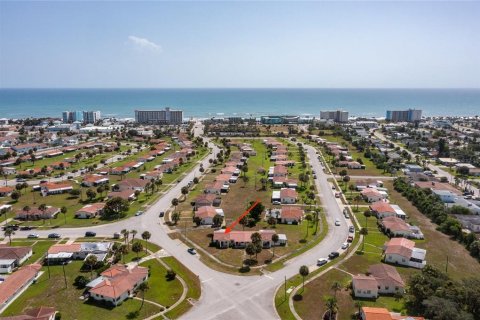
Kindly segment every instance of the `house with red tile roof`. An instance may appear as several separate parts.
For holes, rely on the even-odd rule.
[[[29,208],[29,210],[20,209],[20,210],[16,212],[15,219],[20,220],[27,220],[32,221],[44,219],[53,219],[60,212],[60,208],[55,207],[51,206],[47,206],[45,211],[43,211],[38,208]]]
[[[58,170],[62,170],[70,167],[72,165],[68,162],[64,161],[58,161],[56,162],[52,162],[50,166],[55,169]]]
[[[94,203],[92,204],[88,204],[83,207],[76,212],[75,214],[75,218],[84,219],[94,218],[102,214],[105,206],[105,203]]]
[[[207,206],[211,206],[218,207],[221,203],[221,198],[214,194],[201,194],[197,196],[193,202],[194,202],[194,210],[198,210],[200,207]]]
[[[274,168],[273,173],[273,177],[286,177],[288,173],[288,171],[286,167],[285,166],[275,165]]]
[[[55,194],[59,194],[66,193],[72,190],[73,188],[71,184],[67,182],[59,182],[55,183],[47,182],[46,183],[42,183],[40,184],[42,196],[45,196]]]
[[[304,210],[299,207],[295,206],[287,206],[283,205],[281,209],[279,220],[280,223],[289,224],[297,224],[301,222],[303,218],[304,214]]]
[[[261,236],[262,240],[262,244],[264,248],[269,248],[275,245],[280,245],[280,240],[279,243],[274,243],[272,240],[272,235],[276,233],[274,230],[245,231],[236,231],[236,230],[226,233],[224,229],[214,231],[213,239],[213,243],[219,248],[226,248],[230,247],[239,248],[245,248],[248,243],[251,243],[251,237],[254,232],[258,232]],[[285,241],[282,244],[286,243],[286,235],[279,235]]]
[[[282,188],[280,191],[280,200],[282,204],[294,204],[297,202],[298,198],[298,194],[295,189],[291,188]]]
[[[395,267],[385,264],[378,264],[369,266],[368,275],[357,275],[353,276],[352,285],[352,290],[355,297],[366,298],[378,298],[378,296],[384,294],[391,295],[397,293],[403,294],[405,289],[405,284]]]
[[[132,201],[136,199],[135,195],[135,191],[130,189],[126,189],[128,190],[117,191],[113,191],[109,192],[107,196],[109,199],[117,197],[119,197],[123,199],[128,201]]]
[[[0,313],[5,306],[17,298],[17,297],[22,290],[30,285],[38,275],[39,272],[42,266],[38,264],[29,264],[31,265],[24,266],[20,268],[4,280],[0,285]]]
[[[224,216],[223,210],[222,209],[211,206],[201,206],[195,213],[195,217],[197,217],[201,218],[201,224],[206,225],[210,225],[214,224],[213,219],[216,215],[219,215]]]
[[[221,181],[214,181],[214,182],[206,184],[204,191],[204,193],[208,194],[212,194],[221,195],[223,189],[224,183]]]
[[[19,315],[3,317],[0,317],[0,320],[54,320],[57,313],[58,312],[54,309],[56,308],[40,306],[42,307],[26,309],[23,314]]]
[[[90,282],[87,286],[89,289],[90,298],[100,302],[105,302],[114,306],[117,306],[132,295],[141,283],[145,282],[148,278],[148,268],[136,266],[130,268],[124,265],[117,264],[113,266],[101,273],[100,277]]]
[[[426,257],[426,250],[415,247],[415,242],[404,238],[393,238],[384,245],[385,262],[393,264],[397,264],[417,268],[423,268],[426,264],[425,255]]]
[[[143,192],[145,188],[145,186],[151,181],[138,178],[128,178],[123,180],[122,180],[114,187],[112,189],[117,191],[130,190]]]
[[[384,201],[377,201],[372,203],[369,207],[372,212],[377,218],[382,219],[386,217],[395,216],[396,212],[394,208],[388,203]]]
[[[380,191],[375,188],[366,188],[361,191],[361,196],[368,202],[376,202],[381,201],[387,198],[388,196],[388,194],[384,191]]]
[[[408,224],[403,220],[399,218],[391,216],[393,217],[387,217],[378,222],[380,226],[385,233],[393,237],[404,237],[409,238],[413,236],[413,232],[409,224]]]
[[[129,162],[124,164],[120,166],[115,167],[110,169],[110,174],[115,175],[122,175],[127,173],[131,171],[137,164],[136,160],[132,162]]]
[[[5,187],[0,187],[0,197],[6,197],[10,196],[10,195],[14,190],[14,188],[13,187],[3,186]]]
[[[18,267],[25,262],[28,258],[32,256],[32,247],[22,246],[14,246],[0,245],[0,273],[11,273],[14,269],[14,268]]]
[[[404,316],[398,313],[389,312],[387,308],[366,307],[362,307],[360,314],[361,320],[425,320],[425,317],[413,317],[408,315]]]
[[[95,187],[101,185],[107,184],[109,183],[109,179],[107,176],[96,174],[88,174],[83,177],[82,185],[86,186],[87,187]]]

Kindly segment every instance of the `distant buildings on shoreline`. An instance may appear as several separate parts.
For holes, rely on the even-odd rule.
[[[349,111],[336,110],[334,111],[320,111],[320,119],[323,120],[331,120],[335,122],[340,122],[340,123],[344,122],[348,122],[349,115]]]
[[[422,110],[414,109],[409,109],[407,110],[399,110],[401,111],[394,110],[396,111],[388,110],[386,112],[386,119],[387,121],[398,122],[413,122],[420,121],[422,116]]]
[[[75,110],[77,111],[66,111],[62,112],[62,119],[64,123],[68,123],[79,122],[83,123],[92,124],[96,123],[97,121],[101,119],[101,112],[99,111],[81,111]]]
[[[135,122],[143,124],[164,124],[171,125],[169,124],[178,125],[183,122],[183,110],[172,110],[168,107],[163,110],[135,110]]]

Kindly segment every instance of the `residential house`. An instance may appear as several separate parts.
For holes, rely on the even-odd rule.
[[[393,207],[388,203],[384,201],[376,201],[378,202],[373,202],[369,207],[372,212],[378,219],[382,219],[386,217],[391,217],[396,215],[396,213]]]
[[[59,161],[57,162],[52,162],[50,166],[56,170],[62,170],[70,167],[72,165],[68,162],[64,161]]]
[[[383,200],[387,198],[388,196],[387,192],[383,191],[379,191],[378,189],[374,188],[366,188],[361,191],[361,196],[368,202],[375,202]]]
[[[387,217],[382,220],[378,223],[384,232],[392,237],[399,237],[412,238],[423,239],[423,235],[417,227],[414,231],[410,225],[403,220],[397,217],[391,216],[392,217]]]
[[[213,239],[213,243],[219,248],[226,248],[230,247],[237,248],[243,248],[249,243],[251,243],[251,237],[254,231],[231,231],[226,233],[224,229],[214,231]],[[265,248],[269,248],[276,245],[281,245],[286,243],[286,236],[282,235],[281,240],[277,243],[272,242],[272,235],[276,233],[274,230],[260,230],[257,232],[261,235],[262,241],[262,246]]]
[[[347,164],[348,169],[361,169],[365,168],[362,164],[356,161],[349,161]]]
[[[442,202],[447,203],[454,203],[458,195],[451,191],[447,190],[432,190],[433,193],[439,197]]]
[[[216,181],[206,185],[205,188],[204,193],[209,194],[221,195],[224,184],[222,181]]]
[[[36,279],[42,266],[38,264],[30,264],[22,267],[5,279],[0,285],[0,312],[11,302],[16,299],[17,296]]]
[[[3,167],[3,174],[6,175],[13,175],[17,174],[17,172],[16,168],[12,167]]]
[[[111,169],[110,170],[110,174],[115,175],[122,175],[127,173],[134,169],[134,168],[137,164],[137,162],[133,161],[134,162],[129,162],[123,165],[115,167]]]
[[[294,204],[297,202],[298,198],[298,194],[295,189],[291,188],[282,188],[280,191],[280,202],[283,204]]]
[[[10,194],[15,190],[13,189],[15,188],[6,186],[4,187],[0,187],[0,197],[6,197],[10,196]]]
[[[214,194],[201,194],[197,196],[193,202],[194,202],[194,210],[198,210],[200,207],[207,206],[211,206],[218,207],[221,203],[221,198]]]
[[[55,194],[60,194],[70,192],[73,188],[71,184],[67,182],[61,182],[55,183],[45,182],[47,183],[42,183],[40,184],[41,192],[42,196],[45,196]]]
[[[355,297],[364,298],[378,298],[379,295],[392,295],[396,293],[404,294],[405,284],[395,267],[384,264],[377,264],[369,267],[367,275],[357,275],[353,276],[352,285],[352,290]]]
[[[214,206],[201,206],[195,213],[195,217],[200,217],[201,219],[201,224],[206,225],[210,225],[214,224],[213,219],[216,215],[224,216],[224,213],[222,209],[213,207]]]
[[[87,187],[95,187],[109,183],[109,178],[103,175],[95,174],[91,174],[89,175],[85,175],[83,178],[82,184]]]
[[[0,320],[55,320],[55,317],[57,313],[58,312],[54,309],[56,308],[40,306],[42,307],[32,308],[26,309],[23,314],[19,315],[3,317],[0,317]]]
[[[32,247],[18,246],[12,246],[0,245],[0,273],[11,273],[14,268],[18,267],[26,261],[32,254]]]
[[[467,229],[475,233],[480,233],[480,216],[478,215],[462,215],[458,214],[454,216],[459,220],[462,225],[462,227]]]
[[[280,215],[279,220],[280,223],[289,224],[297,224],[301,222],[303,218],[304,214],[304,210],[299,207],[295,206],[282,206]]]
[[[145,187],[150,181],[138,178],[130,178],[122,180],[112,188],[113,190],[118,191],[130,190],[143,192],[145,188]]]
[[[134,190],[128,189],[127,190],[117,191],[113,191],[109,192],[107,196],[109,199],[117,197],[121,198],[128,201],[132,201],[136,199],[135,192]]]
[[[404,238],[393,238],[385,244],[384,248],[385,262],[418,268],[423,268],[426,264],[425,258],[426,254],[426,250],[418,248],[415,248],[415,242]]]
[[[75,218],[84,219],[94,218],[102,214],[105,206],[105,203],[95,203],[91,204],[88,204],[84,206],[75,213]]]
[[[47,206],[45,211],[43,211],[38,208],[29,208],[29,210],[24,210],[25,208],[22,209],[16,212],[15,219],[20,220],[28,220],[32,221],[44,219],[51,219],[55,218],[58,213],[60,212],[60,208],[55,207],[51,206]]]
[[[425,317],[414,317],[406,315],[404,316],[399,313],[389,312],[386,308],[366,307],[362,307],[360,314],[361,320],[425,320]]]
[[[158,180],[162,178],[163,176],[163,172],[156,170],[152,170],[154,171],[148,171],[140,175],[140,178],[149,181],[154,180]]]
[[[101,273],[100,277],[90,282],[87,286],[90,298],[100,302],[108,303],[114,306],[118,305],[131,296],[141,283],[145,282],[148,278],[148,268],[136,266],[130,267],[118,264],[113,266]]]
[[[288,175],[288,171],[286,167],[285,166],[281,166],[278,165],[274,166],[273,175],[273,177],[286,177]]]
[[[50,247],[47,252],[46,261],[51,264],[61,263],[72,260],[84,260],[88,256],[92,254],[96,256],[98,261],[103,261],[106,257],[110,250],[113,244],[112,242],[79,242],[81,243],[61,244],[55,244]]]

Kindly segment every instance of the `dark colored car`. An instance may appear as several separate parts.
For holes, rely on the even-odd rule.
[[[350,243],[353,242],[353,236],[348,236],[347,241],[348,242]]]
[[[332,252],[328,255],[329,259],[330,259],[332,260],[338,257],[339,257],[339,253],[337,252]]]
[[[21,229],[19,230],[31,230],[34,228],[30,226],[23,226],[19,228]]]
[[[95,237],[96,235],[96,233],[91,231],[87,231],[85,234],[85,237]]]
[[[61,237],[60,234],[56,233],[52,233],[48,235],[48,238],[52,238],[57,239]]]
[[[159,217],[162,218],[160,217],[164,217],[164,212],[163,211],[159,213]]]
[[[194,248],[190,248],[186,250],[191,254],[194,255],[196,254],[196,250]]]

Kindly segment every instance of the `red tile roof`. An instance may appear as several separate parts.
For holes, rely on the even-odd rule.
[[[56,254],[64,252],[67,253],[73,253],[80,252],[81,250],[81,244],[79,243],[74,243],[72,244],[55,244],[51,246],[48,250],[48,254]]]
[[[291,219],[300,220],[303,216],[304,211],[300,208],[295,206],[282,206],[281,211],[281,217],[284,218]]]
[[[24,286],[36,276],[38,272],[41,268],[41,265],[37,264],[32,264],[20,268],[15,272],[5,279],[4,283],[0,283],[0,305],[3,304],[13,296],[18,290]]]
[[[101,282],[91,289],[89,293],[93,293],[114,299],[118,298],[126,292],[134,289],[136,284],[149,275],[147,268],[137,266],[131,269],[121,265],[114,265],[100,274],[107,279]]]
[[[370,209],[375,212],[382,213],[386,212],[387,213],[391,213],[395,214],[396,212],[392,206],[388,203],[383,201],[379,201],[375,202],[370,205]]]
[[[208,217],[213,218],[217,213],[215,207],[211,206],[205,206],[198,208],[198,209],[194,215],[203,219]]]

